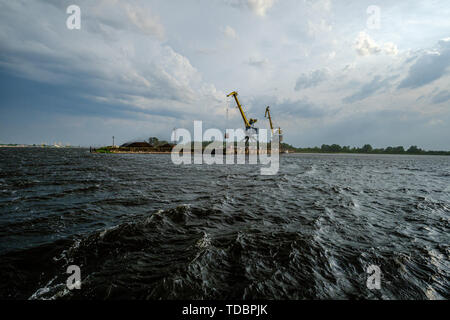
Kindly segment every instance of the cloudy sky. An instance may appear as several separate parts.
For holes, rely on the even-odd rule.
[[[151,136],[169,137],[174,126],[192,129],[194,120],[204,120],[204,127],[242,127],[242,122],[233,102],[226,99],[226,94],[236,89],[249,116],[258,119],[260,129],[268,126],[264,116],[265,107],[270,104],[275,124],[284,128],[285,141],[297,146],[310,146],[335,143],[356,146],[369,143],[377,147],[414,144],[427,149],[450,149],[450,4],[448,0],[420,1],[332,0],[178,0],[120,1],[0,0],[0,143],[47,143],[60,142],[86,146],[110,144],[113,134],[118,143]],[[81,7],[81,29],[68,30],[66,9],[71,3]],[[230,108],[228,122],[226,115],[227,104]]]

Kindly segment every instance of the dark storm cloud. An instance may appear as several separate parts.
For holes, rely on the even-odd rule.
[[[243,99],[250,116],[263,119],[265,106],[270,105],[276,119],[286,124],[293,123],[291,135],[302,129],[294,125],[302,121],[303,128],[320,127],[324,132],[334,126],[334,120],[357,110],[359,106],[346,105],[342,108],[341,98],[346,97],[347,104],[368,98],[364,109],[392,108],[392,105],[380,106],[376,97],[385,98],[400,81],[414,76],[416,65],[425,54],[429,39],[440,39],[446,26],[437,21],[438,27],[417,36],[424,41],[407,40],[406,34],[383,24],[384,33],[376,37],[379,44],[406,38],[397,43],[401,53],[391,59],[380,59],[376,56],[354,58],[354,50],[349,45],[365,22],[358,19],[358,11],[365,20],[366,2],[357,6],[327,1],[218,0],[191,3],[183,0],[165,1],[117,0],[113,1],[0,0],[0,83],[2,87],[0,127],[0,138],[20,142],[39,142],[42,131],[55,131],[55,136],[65,136],[71,139],[66,128],[73,121],[72,142],[89,143],[94,139],[103,144],[102,132],[107,138],[113,134],[127,139],[128,132],[133,131],[131,137],[150,128],[164,134],[173,127],[188,127],[195,118],[215,125],[224,122],[225,88],[231,87],[250,96],[273,95],[272,99],[260,98],[251,104],[251,99]],[[425,96],[416,106],[437,114],[447,102],[448,77],[444,74],[432,86],[442,88],[436,91],[403,89],[392,103],[399,108],[410,108],[406,100],[421,95]],[[67,5],[78,4],[82,12],[81,30],[66,29]],[[343,135],[334,135],[345,140],[344,133],[357,135],[356,131],[346,131],[348,126],[362,130],[366,136],[371,134],[367,130],[378,130],[378,126],[361,125],[352,117],[342,128]],[[444,39],[434,51],[440,54],[437,70],[446,63],[442,60],[450,42]],[[226,26],[234,29],[237,37],[224,38],[223,31]],[[339,72],[345,64],[352,66],[346,73],[344,83]],[[402,126],[406,133],[415,130],[408,126]],[[401,78],[389,80],[393,74],[400,74]],[[373,121],[386,121],[381,117],[373,117]],[[440,141],[422,132],[431,141]],[[313,133],[303,132],[303,139]],[[442,138],[447,133],[442,125]],[[441,138],[441,144],[445,144],[447,139]],[[394,21],[398,15],[389,17]],[[343,33],[339,30],[354,30]],[[406,54],[406,48],[413,48]]]
[[[296,82],[295,89],[297,91],[308,88],[315,87],[321,83],[328,79],[328,73],[326,70],[322,69],[323,70],[316,70],[308,74],[304,73],[300,75]]]
[[[270,106],[272,112],[278,116],[291,120],[296,119],[304,118],[305,119],[316,119],[324,117],[330,114],[332,112],[324,108],[319,106],[305,98],[296,100],[287,99],[279,101],[276,97],[272,96],[260,96],[252,100],[252,110],[255,110],[257,108],[264,111],[266,106]]]
[[[373,78],[371,82],[365,84],[355,93],[351,95],[344,98],[343,101],[345,103],[353,103],[367,98],[373,95],[382,89],[390,87],[391,83],[398,77],[397,75],[384,79],[380,78],[382,77],[378,75]]]
[[[329,113],[324,109],[319,107],[310,101],[303,99],[298,100],[288,100],[284,101],[277,105],[280,111],[281,115],[292,116],[300,118],[320,118],[325,116]]]
[[[437,94],[432,98],[432,102],[435,104],[437,104],[449,101],[450,99],[450,91],[446,90],[445,90],[443,91],[442,91]]]
[[[450,48],[446,41],[441,40],[439,43],[442,50],[435,52],[429,52],[422,55],[410,68],[407,77],[399,84],[398,88],[408,88],[413,89],[421,87],[431,83],[448,73],[448,69],[450,66]]]
[[[69,114],[86,112],[87,117],[91,113],[82,107],[86,105],[109,104],[123,108],[126,112],[134,112],[142,114],[156,114],[173,118],[178,113],[180,117],[188,113],[195,113],[200,89],[204,95],[214,102],[215,88],[201,80],[201,75],[190,63],[188,59],[160,41],[160,37],[163,33],[163,27],[149,8],[142,8],[134,2],[118,2],[115,6],[102,3],[79,2],[82,9],[82,29],[74,31],[68,30],[65,25],[66,14],[65,7],[54,2],[50,3],[39,1],[28,3],[18,1],[4,3],[0,16],[2,23],[0,65],[3,76],[13,75],[40,83],[53,84],[55,97],[59,97],[59,92],[67,91],[85,102],[81,105],[67,103],[65,109]],[[34,107],[43,108],[44,101],[35,100]],[[29,88],[23,88],[24,94],[28,94]],[[180,112],[180,105],[186,106]],[[52,105],[47,100],[45,105]],[[39,19],[43,15],[47,19]],[[18,81],[13,77],[12,82]],[[36,85],[30,84],[30,88]]]
[[[22,112],[25,116],[29,111],[34,110],[43,114],[55,113],[60,114],[67,114],[77,116],[101,116],[107,118],[134,119],[138,119],[145,115],[151,115],[168,117],[181,119],[188,116],[188,112],[175,112],[168,109],[144,110],[131,105],[124,105],[120,103],[116,103],[97,101],[89,97],[89,90],[84,91],[85,95],[80,95],[78,90],[74,90],[72,85],[58,85],[47,83],[41,83],[34,81],[9,75],[0,68],[0,84],[3,92],[0,106],[3,116],[7,116],[8,111],[14,109],[15,112]]]

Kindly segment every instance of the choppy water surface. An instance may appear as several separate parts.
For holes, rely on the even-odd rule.
[[[82,149],[5,149],[0,149],[0,298],[43,299],[47,298],[230,299],[348,299],[448,299],[450,295],[449,275],[450,271],[449,223],[450,211],[450,157],[426,156],[347,155],[282,155],[280,171],[277,176],[260,176],[258,167],[251,165],[208,166],[204,165],[174,166],[168,155],[122,155],[92,154]],[[66,290],[66,267],[73,264],[81,266],[82,290]],[[371,264],[380,266],[382,273],[381,290],[368,290],[366,268]]]

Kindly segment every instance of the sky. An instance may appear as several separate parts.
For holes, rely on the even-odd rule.
[[[233,101],[225,96],[235,90],[249,117],[257,119],[258,128],[269,128],[263,112],[270,105],[274,125],[283,129],[285,142],[301,147],[335,144],[357,146],[368,143],[375,147],[416,145],[429,150],[450,150],[450,1],[300,0],[156,0],[139,1],[101,0],[97,1],[81,0],[60,1],[54,0],[0,0],[0,143],[50,144],[57,142],[74,145],[90,146],[111,144],[113,135],[117,144],[155,136],[169,140],[173,128],[185,128],[193,132],[193,120],[202,120],[204,128],[240,128],[244,125]],[[72,14],[66,10],[71,4],[80,7],[80,29],[68,29],[66,21]]]

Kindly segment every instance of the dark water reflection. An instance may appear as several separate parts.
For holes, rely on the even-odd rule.
[[[0,298],[42,298],[234,299],[268,298],[273,299],[449,299],[449,230],[450,196],[450,157],[428,156],[343,155],[282,155],[279,175],[260,176],[258,167],[245,165],[211,166],[202,165],[174,166],[168,155],[97,155],[81,149],[0,149],[0,271],[2,275]],[[65,287],[67,265],[78,264],[82,271],[82,289],[70,292]],[[373,291],[366,288],[366,268],[372,264],[380,266],[382,273],[382,289]]]

